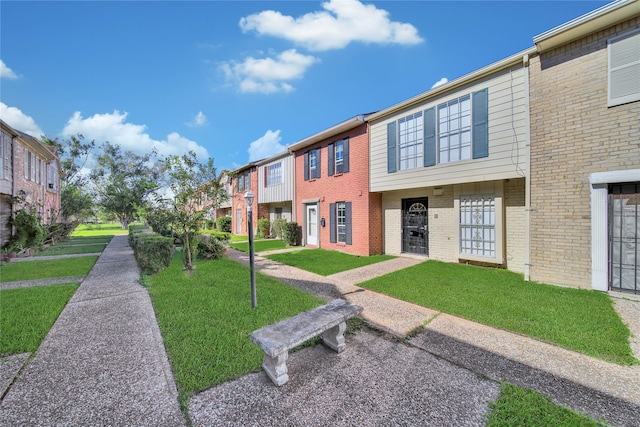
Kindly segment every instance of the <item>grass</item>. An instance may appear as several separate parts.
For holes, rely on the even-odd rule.
[[[267,240],[258,240],[254,241],[254,248],[255,252],[259,252],[272,250],[283,249],[287,248],[286,242],[278,239],[269,239]],[[248,253],[249,251],[249,245],[248,241],[244,242],[231,243],[229,247]]]
[[[95,244],[101,243],[108,244],[111,240],[113,236],[109,235],[103,236],[80,236],[72,237],[67,240],[55,243],[56,248],[57,247],[72,246],[76,245]]]
[[[412,267],[382,276],[359,284],[359,286],[444,312],[502,329],[517,332],[568,348],[606,361],[623,365],[638,364],[629,345],[630,330],[622,322],[607,294],[594,291],[560,287],[533,282],[525,282],[522,275],[505,270],[484,268],[465,265],[444,263],[431,260]]]
[[[35,257],[42,256],[64,255],[77,254],[100,253],[103,251],[106,245],[105,243],[101,243],[97,244],[92,244],[83,246],[61,245],[55,245],[34,254]]]
[[[322,249],[311,249],[271,255],[265,256],[269,259],[324,276],[326,276],[364,266],[395,258],[394,256],[386,255],[360,256],[352,255],[337,251],[330,251]]]
[[[607,425],[596,422],[587,416],[556,404],[538,392],[503,382],[501,386],[501,393],[499,399],[491,405],[491,410],[486,427],[506,427],[510,426],[527,427],[579,427],[602,426]]]
[[[120,223],[106,223],[102,224],[80,224],[72,234],[72,236],[110,236],[117,235],[128,234],[128,230],[122,230]]]
[[[323,300],[298,290],[260,273],[256,274],[257,308],[251,309],[250,274],[248,267],[227,258],[210,261],[196,261],[193,275],[186,274],[182,267],[181,254],[177,253],[172,263],[168,268],[153,276],[145,276],[145,283],[150,294],[180,394],[180,401],[184,408],[189,396],[200,390],[260,369],[263,351],[250,341],[249,334],[259,328],[323,304]]]
[[[46,260],[40,260],[21,262],[14,262],[6,264],[0,267],[0,282],[4,282],[28,280],[34,280],[38,279],[87,275],[97,260],[98,256],[89,256],[85,257],[70,258]]]
[[[0,355],[8,355],[28,352],[32,353],[36,351],[42,341],[77,288],[79,283],[69,283],[69,284],[12,289],[8,289],[0,291],[0,348]]]
[[[231,234],[230,238],[230,242],[248,242],[248,236]]]

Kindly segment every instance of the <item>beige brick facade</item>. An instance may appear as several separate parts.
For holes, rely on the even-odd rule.
[[[638,169],[640,165],[640,105],[638,101],[611,107],[607,107],[608,83],[608,56],[607,41],[612,37],[640,28],[640,16],[530,58],[531,177],[531,215],[530,222],[531,244],[531,280],[583,288],[591,287],[592,256],[591,251],[591,234],[590,173]]]

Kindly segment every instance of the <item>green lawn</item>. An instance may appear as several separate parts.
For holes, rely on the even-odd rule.
[[[106,245],[110,242],[113,237],[112,235],[106,235],[102,236],[77,236],[71,237],[67,240],[55,243],[55,247],[61,247],[78,245],[97,244],[101,243]]]
[[[394,256],[386,255],[360,256],[352,255],[337,251],[330,251],[322,249],[308,249],[278,254],[268,255],[265,257],[275,261],[308,271],[325,276],[395,258]]]
[[[260,347],[250,341],[249,334],[259,328],[323,304],[323,300],[282,283],[261,273],[256,274],[257,308],[251,309],[250,274],[248,267],[227,258],[210,261],[196,261],[193,275],[186,274],[182,267],[181,254],[177,253],[170,267],[155,275],[145,277],[145,283],[148,288],[180,393],[183,409],[189,396],[201,389],[230,380],[260,369],[263,352]]]
[[[100,253],[103,251],[106,246],[106,243],[99,244],[95,244],[79,246],[63,245],[55,245],[34,254],[35,257],[42,256],[64,255],[77,254]]]
[[[0,290],[0,332],[0,355],[8,355],[29,352],[34,353],[77,288],[79,283],[70,283],[70,284],[46,286],[38,286],[26,288]]]
[[[412,267],[382,276],[359,284],[359,286],[444,312],[503,329],[517,332],[584,353],[607,361],[624,365],[637,364],[629,345],[630,330],[622,322],[607,294],[594,291],[560,287],[532,282],[525,282],[522,275],[505,270],[446,263],[430,260]]]
[[[503,382],[501,386],[501,393],[499,399],[491,405],[491,412],[486,425],[488,427],[508,427],[512,426],[525,427],[540,427],[544,426],[553,427],[581,427],[602,426],[606,425],[597,422],[587,416],[556,404],[538,392]]]
[[[0,282],[6,282],[38,279],[87,275],[95,263],[98,258],[97,256],[58,259],[17,262],[8,263],[0,267]]]
[[[120,223],[104,223],[102,224],[82,224],[78,226],[72,234],[72,236],[103,236],[124,235],[128,234],[128,229],[122,230]]]
[[[277,239],[269,239],[267,240],[254,240],[254,251],[257,252],[267,251],[288,248],[285,242],[281,240]],[[247,240],[246,242],[242,242],[232,243],[229,246],[235,249],[248,253],[249,251],[249,244]]]

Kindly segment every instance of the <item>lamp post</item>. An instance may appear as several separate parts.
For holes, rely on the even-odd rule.
[[[254,264],[254,244],[253,239],[252,208],[252,204],[254,199],[254,195],[251,191],[247,191],[244,195],[247,205],[248,228],[249,246],[250,268],[251,297],[252,308],[255,309],[257,304],[256,297],[255,271]]]

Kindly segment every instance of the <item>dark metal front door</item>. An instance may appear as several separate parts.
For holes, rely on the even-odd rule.
[[[609,282],[611,290],[640,293],[640,183],[632,183],[630,184],[619,184],[610,186],[609,197],[609,260]]]
[[[428,202],[428,198],[418,198],[414,199],[402,199],[402,252],[424,255],[428,255],[428,213],[427,215]]]

